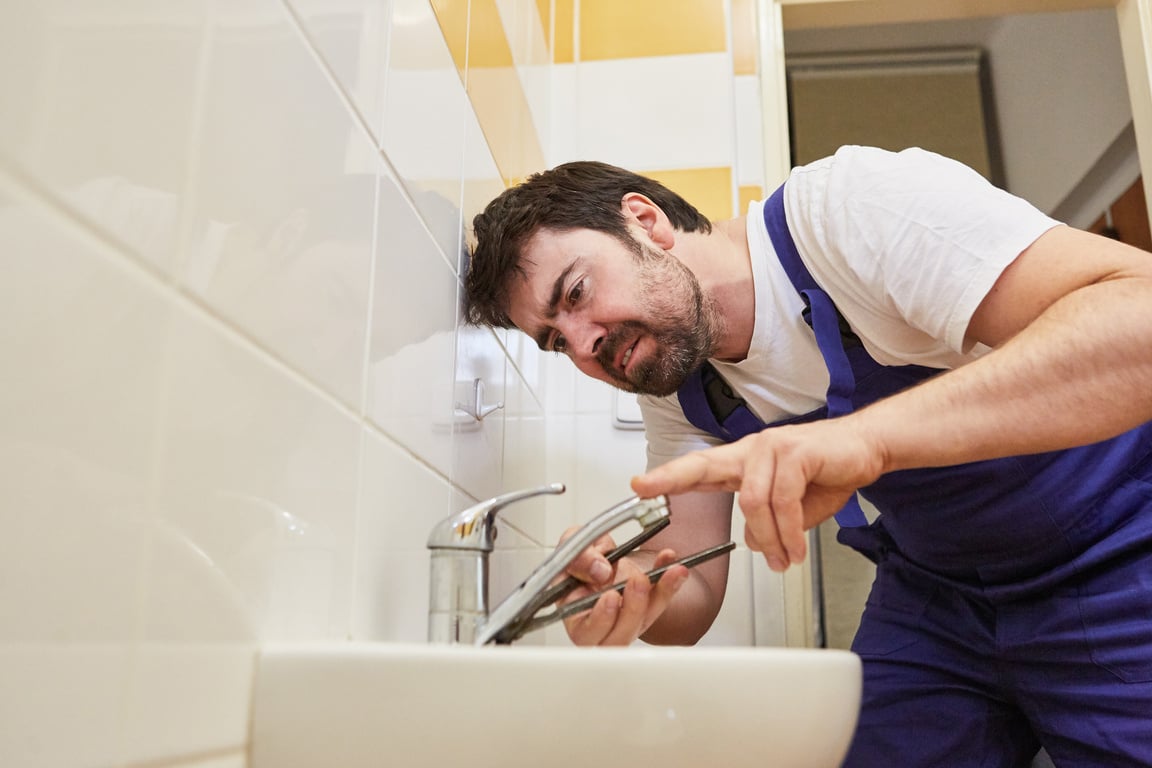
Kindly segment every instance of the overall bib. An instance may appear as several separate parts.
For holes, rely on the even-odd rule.
[[[1068,450],[887,474],[860,492],[882,515],[869,526],[854,498],[838,515],[838,540],[877,562],[877,574],[852,649],[864,660],[864,700],[857,733],[845,765],[868,768],[926,766],[1026,766],[1042,743],[1058,766],[1152,766],[1152,423],[1109,440]],[[831,378],[825,408],[765,426],[707,363],[677,393],[686,418],[699,428],[730,441],[765,428],[843,415],[941,372],[917,366],[883,366],[871,358],[804,266],[788,231],[781,186],[764,205],[769,237],[789,278],[806,303],[805,320],[812,327]]]

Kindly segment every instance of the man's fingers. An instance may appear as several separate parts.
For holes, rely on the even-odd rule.
[[[593,646],[602,644],[605,638],[614,630],[622,602],[622,597],[613,590],[603,595],[590,610],[564,620],[566,630],[573,643],[579,646]],[[582,590],[573,593],[573,600],[588,593]]]
[[[650,584],[647,572],[626,559],[621,561],[620,571],[626,580],[622,595],[611,590],[602,596],[591,610],[565,620],[565,625],[569,636],[576,645],[622,646],[632,644],[666,610],[673,597],[688,576],[688,569],[682,566],[672,566],[656,584]],[[653,564],[654,569],[669,565],[676,560],[676,552],[667,548],[658,554]],[[573,593],[570,599],[577,599],[592,592],[582,587]]]
[[[691,491],[733,491],[738,490],[743,473],[740,458],[742,452],[739,442],[681,456],[631,480],[631,486],[635,493],[644,498],[651,498],[661,494],[670,495]]]
[[[809,486],[806,478],[792,467],[791,470],[779,467],[774,481],[771,494],[771,507],[786,563],[795,564],[802,562],[806,554],[806,539],[804,527],[803,501]]]
[[[611,536],[605,535],[598,538],[594,545],[584,550],[571,562],[566,570],[568,574],[582,581],[595,585],[605,585],[613,578],[614,568],[603,554],[616,546]],[[580,526],[573,526],[566,530],[559,540],[561,544],[578,531]]]

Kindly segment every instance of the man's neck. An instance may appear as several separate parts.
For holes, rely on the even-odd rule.
[[[713,358],[729,362],[739,362],[748,355],[755,323],[755,295],[745,216],[713,223],[712,232],[708,234],[694,233],[686,236],[682,233],[679,238],[686,247],[676,254],[695,274],[706,297],[713,303],[722,321],[721,332]]]

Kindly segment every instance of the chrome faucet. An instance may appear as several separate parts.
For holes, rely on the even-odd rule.
[[[666,497],[643,499],[633,497],[604,511],[584,525],[558,547],[490,614],[488,610],[488,560],[496,534],[495,522],[497,512],[509,504],[543,494],[559,494],[565,491],[564,484],[555,483],[541,487],[517,491],[492,498],[442,521],[433,528],[428,541],[431,554],[429,630],[429,642],[484,645],[494,641],[501,642],[502,633],[528,620],[545,605],[540,600],[554,580],[561,575],[580,553],[603,535],[634,519],[645,529],[661,523],[670,516]]]

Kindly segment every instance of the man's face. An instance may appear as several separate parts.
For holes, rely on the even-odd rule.
[[[521,260],[528,276],[511,286],[509,314],[516,326],[536,340],[540,348],[567,354],[582,372],[626,391],[663,396],[676,392],[686,376],[714,350],[714,312],[706,304],[696,277],[676,257],[640,242],[641,257],[611,235],[589,230],[555,231],[543,230],[528,241]]]

